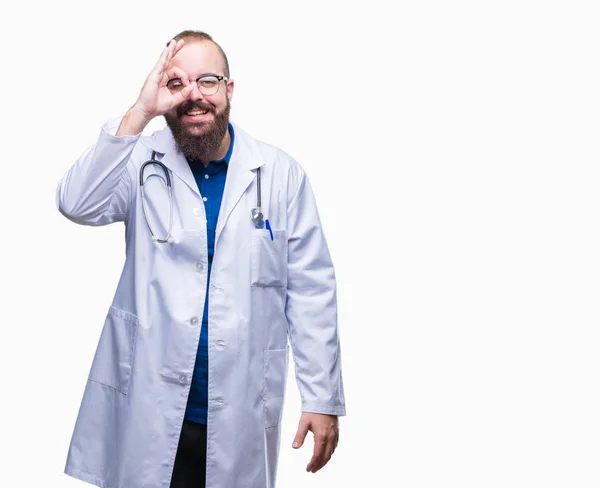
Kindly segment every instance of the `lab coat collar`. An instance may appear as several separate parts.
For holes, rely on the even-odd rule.
[[[239,178],[246,182],[249,176],[253,176],[253,171],[264,164],[264,157],[260,152],[255,141],[236,124],[232,123],[236,139],[228,168],[227,181]],[[152,136],[151,148],[162,155],[161,162],[180,178],[196,193],[200,195],[196,182],[189,164],[185,156],[178,150],[170,128],[166,125],[162,130],[156,131]],[[237,189],[238,185],[234,183],[232,183]]]
[[[265,161],[263,156],[259,152],[253,139],[235,123],[230,122],[233,126],[236,139],[229,164],[230,167],[239,166],[248,170],[253,170],[263,165]],[[189,172],[193,181],[193,176],[189,168],[189,164],[186,159],[178,150],[171,131],[166,125],[163,129],[155,132],[152,137],[152,149],[164,155],[168,155],[168,160],[173,166],[168,165],[166,161],[162,162],[180,177]]]
[[[238,203],[244,193],[256,177],[256,169],[265,164],[265,155],[260,151],[257,142],[236,125],[232,123],[235,134],[235,142],[228,169],[221,208],[219,214],[215,237],[215,246],[217,245],[222,230],[227,220],[233,209]]]
[[[238,126],[232,122],[235,134],[235,142],[228,167],[225,187],[217,224],[215,240],[215,246],[218,241],[221,232],[229,216],[241,197],[256,177],[256,169],[262,166],[265,162],[265,155],[260,150],[256,141]],[[170,129],[167,125],[165,128],[153,134],[152,149],[163,155],[161,162],[186,183],[194,192],[200,196],[198,187],[189,164],[185,156],[178,151]]]

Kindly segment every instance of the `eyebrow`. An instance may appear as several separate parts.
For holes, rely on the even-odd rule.
[[[215,73],[205,73],[197,77],[198,78],[206,76],[222,76]]]
[[[225,77],[224,75],[220,75],[213,73],[205,73],[191,79],[198,80],[196,79],[201,78],[207,76],[213,76],[217,77],[221,76]],[[172,78],[168,81],[172,80],[181,79],[178,77],[174,77],[176,78]]]

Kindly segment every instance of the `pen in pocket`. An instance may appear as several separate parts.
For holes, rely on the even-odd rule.
[[[272,241],[273,239],[273,233],[268,219],[266,219],[265,223],[266,225],[266,229],[269,231],[270,235]]]

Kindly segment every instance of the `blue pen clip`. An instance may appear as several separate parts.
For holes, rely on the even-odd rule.
[[[272,242],[273,240],[273,233],[268,219],[267,218],[265,222],[266,224],[266,229],[269,231]]]

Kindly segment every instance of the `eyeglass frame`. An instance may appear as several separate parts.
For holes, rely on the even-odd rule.
[[[199,91],[205,95],[207,94],[203,93],[198,83],[202,78],[216,78],[218,81],[217,90],[213,93],[206,96],[210,96],[218,93],[221,81],[225,81],[227,83],[229,80],[229,78],[225,76],[212,74],[204,74],[193,80],[189,80],[191,84],[192,81],[197,84]],[[169,85],[170,81],[178,80],[182,82],[181,78],[173,78],[167,81],[166,86],[169,90],[173,90]],[[182,85],[181,89],[184,87]]]

